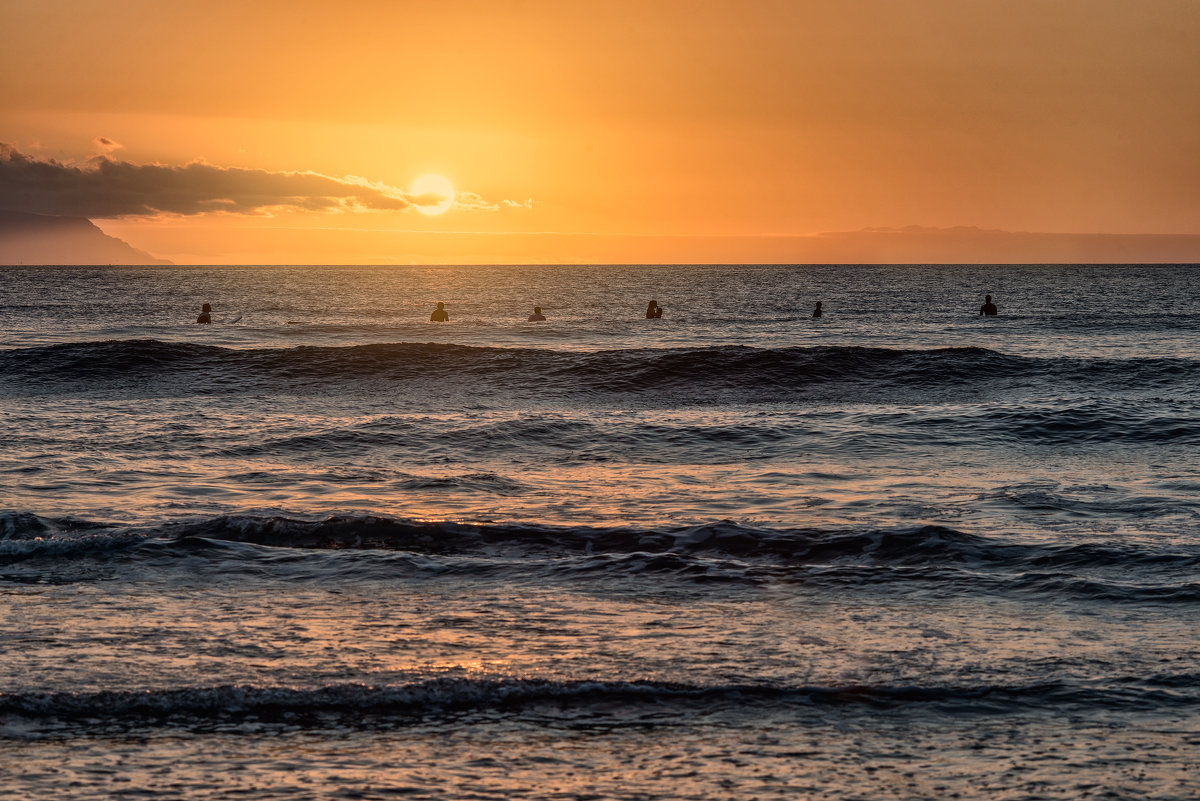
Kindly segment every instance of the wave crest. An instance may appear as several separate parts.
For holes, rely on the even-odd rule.
[[[128,380],[193,383],[197,375],[221,379],[223,387],[288,382],[395,381],[447,381],[460,379],[502,387],[573,393],[687,393],[697,398],[703,390],[742,393],[748,398],[804,393],[826,385],[874,386],[878,391],[899,388],[971,387],[1003,379],[1041,379],[1120,387],[1168,386],[1195,379],[1195,363],[1181,359],[1076,359],[1017,357],[975,347],[916,350],[840,346],[765,348],[739,346],[575,352],[544,349],[483,347],[430,343],[401,343],[330,347],[304,346],[285,348],[239,349],[152,340],[71,343],[0,351],[0,373],[8,381],[35,385]]]
[[[413,552],[425,555],[489,555],[505,549],[535,556],[659,554],[685,556],[715,556],[743,560],[762,560],[786,566],[809,565],[869,564],[896,567],[928,566],[1025,567],[1038,570],[1128,568],[1180,571],[1200,567],[1200,550],[1191,547],[1155,548],[1145,545],[1089,543],[1062,545],[1029,545],[973,534],[943,526],[929,525],[895,528],[764,528],[723,521],[680,527],[613,527],[557,526],[533,523],[477,523],[414,520],[377,515],[335,515],[318,519],[280,516],[226,515],[189,521],[123,526],[72,519],[55,520],[21,512],[0,513],[0,545],[18,546],[32,556],[38,551],[61,554],[71,544],[82,550],[126,549],[130,544],[153,541],[161,547],[185,547],[192,542],[242,543],[270,548],[289,548],[315,551],[380,550]]]
[[[1200,703],[1200,675],[1180,675],[1121,677],[1096,687],[1059,682],[1009,686],[777,686],[748,684],[706,685],[652,681],[557,681],[537,679],[435,679],[391,686],[347,684],[308,689],[285,687],[226,686],[81,693],[0,693],[0,715],[106,724],[159,722],[164,724],[219,720],[321,724],[332,720],[400,720],[469,710],[513,713],[529,707],[558,706],[572,709],[652,706],[684,712],[699,708],[713,711],[786,706],[865,706],[877,709],[929,704],[950,712],[1006,711],[1053,706],[1108,708],[1152,708],[1190,706]]]

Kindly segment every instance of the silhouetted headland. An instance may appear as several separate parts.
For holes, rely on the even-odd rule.
[[[109,236],[88,219],[80,217],[55,216],[0,209],[0,264],[69,265],[111,264],[116,265],[171,265],[170,261],[157,258],[117,238]]]

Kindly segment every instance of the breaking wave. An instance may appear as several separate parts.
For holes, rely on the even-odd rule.
[[[748,398],[803,393],[825,385],[852,384],[858,387],[905,388],[972,387],[984,380],[1051,380],[1089,387],[1153,389],[1194,381],[1198,373],[1195,361],[1175,358],[1108,359],[1017,357],[975,347],[916,350],[858,347],[755,348],[735,345],[698,348],[609,350],[584,353],[543,349],[480,347],[446,344],[395,343],[351,346],[239,349],[152,340],[118,340],[0,350],[0,371],[10,383],[37,386],[111,381],[192,382],[198,376],[221,381],[223,389],[264,384],[361,381],[448,380],[465,379],[505,387],[521,387],[564,393],[656,393],[677,391],[704,398],[706,389],[715,401],[728,399],[722,392],[742,393]]]
[[[1117,677],[1101,685],[1064,682],[1014,685],[872,686],[777,686],[748,684],[704,685],[650,681],[557,681],[537,679],[434,679],[405,684],[380,686],[348,684],[311,688],[244,686],[195,687],[122,691],[40,693],[0,693],[0,715],[36,720],[80,721],[90,725],[152,724],[183,725],[199,722],[246,722],[320,725],[334,723],[382,723],[464,712],[518,713],[558,708],[607,710],[653,706],[658,713],[768,709],[778,712],[788,708],[852,706],[879,709],[931,706],[948,713],[1004,712],[1048,708],[1151,709],[1190,707],[1200,703],[1200,676],[1193,674],[1164,674],[1155,676]]]
[[[286,517],[240,515],[127,527],[72,520],[53,521],[20,512],[0,516],[0,567],[77,559],[114,559],[161,564],[163,559],[207,559],[221,572],[284,570],[281,564],[309,560],[306,566],[281,577],[310,577],[321,570],[368,579],[394,577],[398,568],[439,575],[444,573],[556,577],[576,579],[665,575],[696,582],[745,582],[796,581],[850,587],[866,583],[913,582],[981,591],[1046,593],[1102,601],[1194,603],[1200,601],[1200,582],[1193,580],[1200,558],[1198,547],[1087,543],[1069,545],[1023,544],[932,525],[890,529],[779,529],[750,527],[728,522],[663,528],[555,526],[520,523],[472,523],[415,521],[378,516],[334,516],[319,520]],[[338,553],[377,554],[375,567],[356,558],[351,565],[338,562]],[[281,548],[293,555],[280,563]]]

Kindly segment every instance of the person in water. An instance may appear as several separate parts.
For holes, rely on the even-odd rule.
[[[212,308],[210,303],[203,303],[201,313],[195,321],[200,324],[211,324],[212,320],[211,318]]]
[[[980,309],[980,315],[995,316],[998,314],[998,308],[992,301],[992,296],[989,294],[985,296],[985,302]]]
[[[542,313],[540,306],[535,306],[533,310],[533,314],[528,317],[529,322],[545,321],[546,317]]]
[[[443,302],[437,302],[437,308],[432,313],[430,319],[431,322],[449,322],[449,317],[448,312],[445,310]]]
[[[823,316],[822,305],[821,301],[816,302],[814,310],[812,314],[812,318],[820,318]]]
[[[646,319],[657,319],[662,317],[663,308],[657,304],[657,301],[652,299],[649,302],[646,312]]]

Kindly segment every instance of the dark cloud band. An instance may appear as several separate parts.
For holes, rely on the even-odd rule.
[[[314,211],[399,210],[415,205],[441,202],[442,198],[410,197],[400,190],[354,178],[335,178],[310,172],[274,172],[252,169],[228,168],[197,162],[181,166],[142,165],[101,156],[83,166],[33,158],[18,151],[11,145],[0,143],[0,208],[47,214],[100,218],[168,213],[191,215],[212,212],[252,214],[279,207]]]

